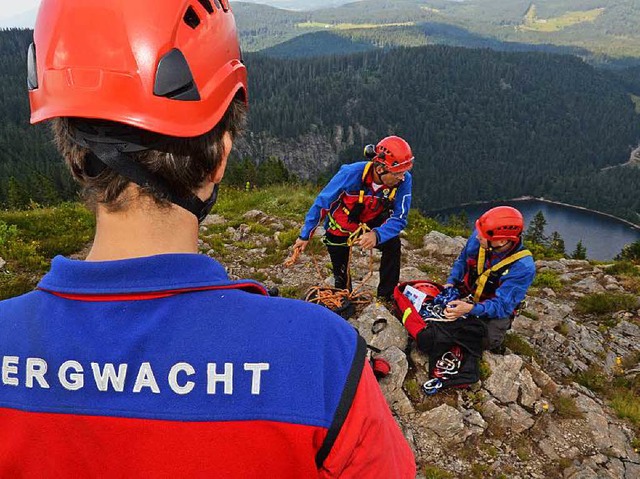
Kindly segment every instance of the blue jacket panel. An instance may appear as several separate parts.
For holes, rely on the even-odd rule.
[[[511,264],[500,279],[500,284],[495,293],[495,297],[477,303],[471,311],[470,314],[483,318],[508,318],[524,299],[528,289],[534,280],[536,271],[534,259],[529,255]],[[463,282],[467,270],[469,258],[477,260],[480,248],[480,244],[477,238],[477,233],[475,229],[453,266],[447,281],[452,284]],[[500,254],[492,253],[488,255],[486,267],[489,268],[514,253],[525,249],[521,243],[515,251]]]
[[[368,162],[360,162],[351,164],[343,165],[338,172],[318,195],[306,216],[300,237],[305,240],[309,239],[320,222],[325,217],[327,212],[332,212],[339,206],[342,195],[346,193],[357,194],[363,187],[362,177],[366,166]],[[406,227],[411,203],[412,179],[411,174],[407,172],[404,180],[398,187],[396,195],[392,205],[392,213],[389,219],[380,226],[374,229],[378,238],[378,244],[383,243],[397,236]],[[328,222],[325,221],[325,229]]]
[[[54,258],[51,270],[38,285],[41,290],[0,303],[0,346],[4,382],[0,386],[0,406],[28,411],[191,421],[270,420],[328,428],[332,422],[356,351],[357,333],[348,323],[325,308],[300,301],[268,297],[233,289],[191,291],[213,285],[232,289],[240,283],[229,281],[223,267],[204,255],[163,255],[154,257],[96,263]]]

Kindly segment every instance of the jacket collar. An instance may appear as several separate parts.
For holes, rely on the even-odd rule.
[[[73,260],[60,256],[53,258],[51,269],[38,284],[38,288],[49,292],[86,295],[112,295],[132,293],[143,293],[199,289],[212,286],[219,287],[231,287],[258,283],[230,281],[224,268],[220,263],[204,255],[194,254],[168,254],[147,257],[113,261],[93,262]]]

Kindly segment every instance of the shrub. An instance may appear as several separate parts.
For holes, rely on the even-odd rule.
[[[0,277],[0,300],[4,300],[24,294],[31,291],[36,287],[37,281],[24,274],[2,274]]]
[[[552,400],[553,404],[555,408],[555,413],[562,418],[579,419],[583,417],[583,413],[579,410],[573,397],[566,395],[556,395]]]
[[[557,272],[551,271],[543,271],[538,273],[537,273],[534,281],[532,286],[539,287],[547,287],[552,289],[555,291],[562,289],[562,283]]]
[[[576,309],[579,313],[586,314],[593,314],[600,315],[617,312],[617,311],[634,309],[637,305],[637,299],[634,295],[619,293],[595,293],[580,298],[577,303]]]
[[[470,230],[456,226],[444,226],[434,219],[423,215],[417,210],[411,209],[409,213],[407,228],[405,230],[407,240],[415,247],[419,248],[423,246],[423,239],[425,235],[432,231],[438,231],[449,236],[469,236]]]
[[[631,420],[636,426],[640,426],[640,398],[633,391],[625,390],[616,390],[611,401],[611,407],[617,412],[618,417]]]
[[[617,261],[610,267],[606,269],[606,272],[613,275],[634,276],[640,276],[640,267],[636,266],[633,262],[629,261]]]
[[[451,473],[436,466],[426,465],[423,470],[424,477],[427,479],[450,479],[453,477]]]
[[[505,336],[504,346],[508,348],[516,354],[533,358],[537,357],[537,354],[533,347],[524,339],[514,333],[510,333]]]
[[[492,373],[491,369],[488,363],[488,362],[483,359],[479,361],[479,375],[481,380],[484,381],[490,377]]]
[[[575,381],[579,384],[595,392],[602,393],[607,389],[608,382],[603,370],[599,366],[592,365],[585,371],[576,374]]]

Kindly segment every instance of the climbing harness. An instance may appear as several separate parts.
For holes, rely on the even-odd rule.
[[[532,256],[532,253],[528,250],[522,250],[508,257],[486,270],[485,271],[486,251],[484,248],[480,248],[477,263],[477,271],[478,277],[476,281],[476,289],[473,296],[474,302],[479,302],[481,298],[490,275],[506,267],[527,256]]]

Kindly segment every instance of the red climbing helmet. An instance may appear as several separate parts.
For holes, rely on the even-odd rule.
[[[381,140],[375,147],[372,145],[365,146],[365,155],[371,159],[376,163],[384,166],[387,171],[393,173],[399,173],[409,171],[413,166],[414,157],[410,145],[403,139],[397,136],[390,136]]]
[[[114,2],[101,0],[43,0],[39,10],[34,33],[34,41],[28,51],[28,79],[32,123],[57,117],[78,117],[109,120],[170,136],[193,137],[209,132],[221,119],[237,94],[247,100],[247,72],[242,60],[234,18],[227,0],[135,0]]]
[[[425,301],[432,301],[435,297],[439,295],[442,290],[442,287],[436,283],[426,280],[424,281],[418,281],[410,283],[412,287],[426,294]]]
[[[489,241],[500,240],[519,241],[524,228],[524,220],[522,215],[517,209],[507,206],[501,206],[489,210],[482,215],[476,222],[476,229],[481,237]]]

